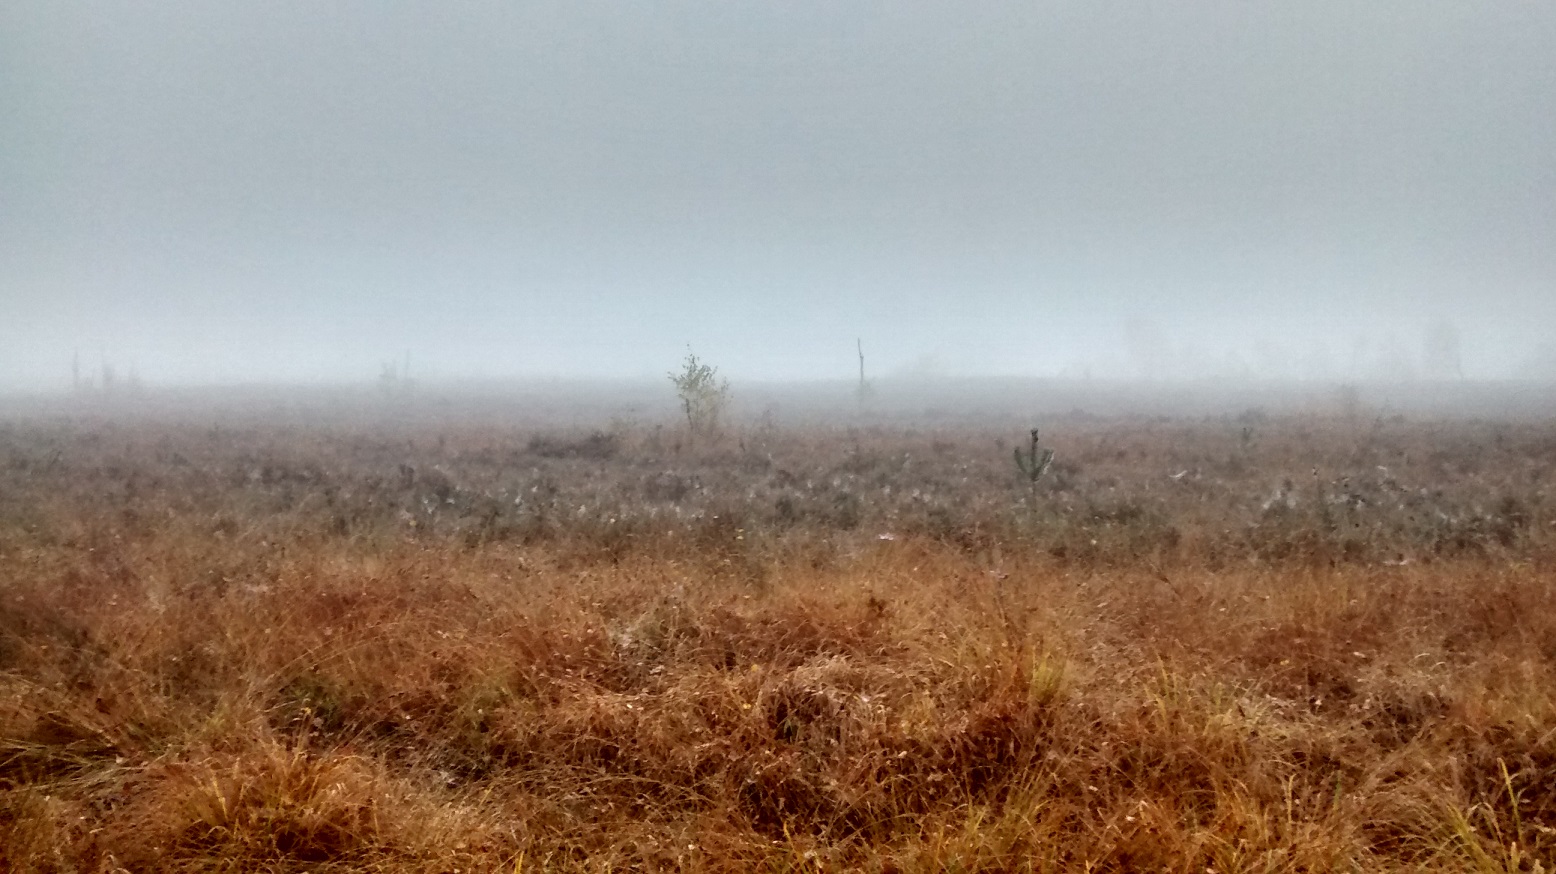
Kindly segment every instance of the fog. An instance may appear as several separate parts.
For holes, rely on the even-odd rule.
[[[498,378],[662,379],[691,348],[736,383],[857,379],[859,342],[872,378],[1425,382],[1556,379],[1556,4],[1435,2],[651,3],[99,2],[8,0],[0,17],[0,391],[59,392],[110,369],[156,387],[243,383],[372,384],[389,362],[427,384]]]

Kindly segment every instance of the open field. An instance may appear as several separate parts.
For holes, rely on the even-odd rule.
[[[1057,416],[1039,423],[1057,461],[1032,490],[1011,461],[1026,432],[1005,423],[820,427],[746,420],[717,439],[692,440],[676,426],[624,422],[578,427],[419,418],[408,424],[322,420],[99,418],[36,414],[0,423],[0,869],[20,871],[1261,871],[1551,871],[1556,860],[1556,429],[1547,423],[1379,418]]]

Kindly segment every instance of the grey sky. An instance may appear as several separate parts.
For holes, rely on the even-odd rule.
[[[53,386],[67,379],[72,350],[164,382],[252,379],[364,379],[408,348],[424,375],[661,374],[691,345],[734,377],[848,377],[860,336],[879,371],[937,368],[963,373],[1229,374],[1342,378],[1416,371],[1432,324],[1455,325],[1469,375],[1517,375],[1544,359],[1556,320],[1556,4],[1525,2],[1075,3],[67,2],[10,0],[0,10],[0,386]]]

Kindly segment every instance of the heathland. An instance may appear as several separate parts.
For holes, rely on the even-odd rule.
[[[351,420],[25,414],[0,424],[0,868],[13,871],[1129,871],[1551,871],[1556,840],[1556,431],[1548,422],[1379,417],[1352,410],[1338,416],[1057,416],[1035,423],[1056,460],[1033,487],[1013,463],[1028,430],[1001,423],[794,425],[747,419],[695,439],[673,424]]]

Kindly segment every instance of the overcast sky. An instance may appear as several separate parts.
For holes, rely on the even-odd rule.
[[[1556,374],[1556,3],[1526,2],[826,2],[101,2],[6,0],[0,17],[0,388],[66,385],[73,353],[159,383],[259,380],[368,380],[408,350],[420,376],[661,375],[690,347],[734,378],[850,378],[860,337],[874,371],[1172,377],[1233,374],[1338,379],[1437,373],[1428,337],[1456,338],[1468,377]]]

